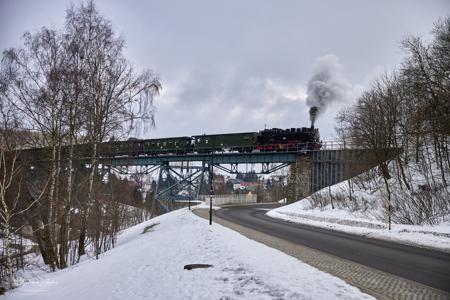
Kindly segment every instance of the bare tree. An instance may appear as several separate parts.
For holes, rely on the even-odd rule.
[[[340,130],[350,137],[354,144],[376,150],[377,159],[387,195],[388,222],[391,223],[392,215],[408,223],[425,223],[434,224],[436,219],[450,211],[450,203],[444,199],[449,199],[447,189],[450,170],[448,149],[450,128],[450,78],[449,74],[450,54],[450,16],[437,22],[433,31],[434,40],[428,43],[417,37],[412,36],[404,40],[402,44],[408,55],[403,62],[399,70],[382,76],[376,80],[370,89],[363,93],[354,106],[340,113],[338,120]],[[390,147],[403,148],[403,153],[396,158],[391,168],[384,162]],[[397,212],[393,212],[392,200],[393,194],[396,199]],[[390,181],[395,182],[396,191],[392,192]],[[391,178],[393,172],[397,175]],[[424,179],[418,180],[413,177]]]
[[[59,31],[42,28],[39,32],[32,34],[24,33],[24,48],[7,50],[4,54],[5,69],[10,83],[5,94],[11,104],[26,117],[26,126],[32,130],[37,130],[41,139],[41,145],[49,147],[51,163],[50,174],[50,184],[46,193],[47,203],[47,209],[46,216],[40,216],[46,220],[43,233],[48,243],[45,248],[47,248],[50,266],[54,270],[59,264],[56,254],[55,227],[58,211],[57,207],[58,201],[58,184],[60,173],[60,153],[63,136],[62,117],[64,105],[62,98],[61,74],[65,56],[62,46]]]
[[[62,30],[43,28],[34,34],[24,33],[24,48],[11,48],[3,53],[1,77],[10,84],[1,86],[1,93],[9,106],[13,107],[22,120],[21,131],[34,131],[34,146],[45,147],[40,153],[40,160],[47,160],[51,163],[43,168],[39,180],[49,177],[49,185],[38,185],[39,194],[44,196],[28,218],[34,227],[36,238],[44,260],[53,270],[66,267],[74,255],[69,253],[73,247],[74,232],[78,232],[78,258],[85,253],[85,245],[88,228],[88,219],[94,207],[98,217],[98,224],[90,224],[89,232],[94,232],[93,238],[99,249],[106,249],[104,245],[115,236],[121,221],[120,217],[115,217],[113,229],[110,215],[121,216],[121,208],[117,205],[109,205],[106,198],[95,192],[106,183],[98,159],[98,152],[101,143],[115,135],[120,135],[139,128],[142,123],[153,126],[153,97],[162,88],[158,79],[150,70],[137,74],[123,55],[124,40],[115,35],[111,25],[96,9],[92,2],[67,9],[66,24]],[[83,168],[75,168],[74,160],[86,155],[90,156],[89,173]],[[80,228],[74,228],[73,224],[80,224]],[[2,134],[9,132],[3,129]]]
[[[41,199],[42,193],[32,201],[24,203],[22,196],[22,180],[23,166],[18,160],[21,151],[16,149],[20,147],[22,137],[19,128],[20,122],[17,114],[12,106],[8,105],[5,95],[7,82],[3,72],[0,72],[0,128],[2,133],[0,143],[0,226],[3,243],[3,254],[6,270],[8,285],[10,289],[15,288],[13,263],[12,259],[14,255],[12,247],[12,240],[23,227],[16,222],[18,217],[25,213]]]
[[[92,1],[85,5],[81,4],[78,8],[70,8],[67,13],[66,30],[76,43],[77,50],[83,58],[83,87],[82,104],[86,109],[83,124],[83,131],[87,138],[88,143],[92,146],[89,184],[87,200],[83,208],[79,244],[79,256],[85,254],[86,222],[93,205],[100,205],[93,194],[98,163],[97,157],[99,144],[118,132],[125,130],[130,130],[136,126],[136,120],[143,120],[153,125],[153,95],[157,94],[161,87],[160,82],[150,71],[146,71],[139,75],[135,73],[129,62],[123,56],[124,39],[115,36],[111,24],[96,9]]]

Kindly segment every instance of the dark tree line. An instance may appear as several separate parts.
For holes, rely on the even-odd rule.
[[[0,127],[2,135],[0,141],[0,173],[1,221],[6,261],[11,257],[10,241],[14,232],[26,223],[33,227],[33,235],[45,262],[53,270],[64,268],[78,260],[90,248],[97,255],[114,245],[117,232],[130,222],[127,217],[133,215],[123,204],[123,199],[137,193],[132,189],[119,188],[123,183],[98,162],[97,148],[100,143],[134,130],[141,124],[153,125],[153,97],[162,88],[158,78],[149,70],[137,73],[123,55],[125,40],[114,33],[111,23],[100,14],[92,2],[67,8],[65,27],[58,29],[51,29],[44,27],[34,33],[23,34],[23,47],[7,49],[3,52],[0,73]],[[28,147],[45,147],[49,149],[46,163],[35,164],[31,167],[20,163],[20,149]],[[79,164],[73,146],[80,143],[88,144],[90,148],[90,162],[88,166]],[[10,287],[14,287],[11,264],[7,262],[7,275]]]
[[[379,165],[379,173],[384,183],[386,192],[386,207],[389,223],[393,216],[397,221],[410,224],[437,223],[450,212],[449,179],[450,171],[449,148],[450,122],[450,17],[438,21],[434,27],[432,40],[427,41],[413,35],[402,41],[401,46],[407,55],[398,69],[383,75],[376,80],[369,89],[364,92],[355,105],[341,112],[338,118],[338,132],[345,141],[363,147],[376,149],[381,163],[388,148],[402,148],[403,151],[389,167],[384,161]]]

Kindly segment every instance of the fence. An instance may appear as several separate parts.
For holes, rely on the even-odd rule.
[[[252,194],[248,193],[250,194],[240,194],[218,195],[213,195],[213,205],[235,204],[241,204],[256,203],[257,201],[257,196],[256,194]],[[205,202],[205,204],[209,205],[210,203],[210,196],[208,195],[199,195],[200,200]]]

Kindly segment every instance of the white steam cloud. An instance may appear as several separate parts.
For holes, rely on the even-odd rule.
[[[314,68],[314,74],[308,83],[307,88],[307,94],[306,103],[310,110],[311,127],[313,126],[318,116],[322,114],[331,103],[345,101],[348,97],[351,90],[351,86],[347,79],[343,75],[342,71],[343,69],[343,65],[339,63],[338,57],[332,54],[323,56],[317,58]]]

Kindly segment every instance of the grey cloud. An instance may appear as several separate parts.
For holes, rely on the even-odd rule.
[[[164,127],[182,124],[179,129],[188,128],[194,133],[206,133],[251,130],[261,130],[265,125],[273,127],[290,127],[307,126],[304,89],[301,85],[289,86],[267,77],[242,77],[240,72],[233,72],[225,75],[218,70],[212,70],[208,72],[198,72],[190,74],[189,79],[178,83],[172,89],[176,95],[161,95],[160,104],[161,114],[157,116],[157,123]],[[165,110],[169,111],[175,121],[172,123],[162,116],[167,114]],[[164,104],[164,97],[179,99],[174,103]],[[206,121],[209,126],[204,126]],[[299,116],[304,115],[303,119]]]
[[[356,98],[355,85],[363,85],[367,76],[377,68],[389,69],[400,61],[403,54],[398,48],[398,41],[408,33],[427,35],[438,17],[448,13],[450,6],[449,0],[349,1],[304,1],[288,0],[284,2],[251,0],[208,1],[198,0],[187,1],[165,0],[148,1],[138,0],[130,2],[124,1],[96,0],[99,9],[112,23],[116,31],[126,39],[126,57],[139,69],[151,68],[160,75],[163,85],[162,95],[155,99],[157,129],[145,132],[146,137],[188,135],[200,133],[260,130],[266,125],[272,127],[286,127],[309,126],[308,108],[305,101],[306,85],[314,73],[312,69],[316,58],[327,53],[334,53],[345,67],[345,74],[351,85],[350,99]],[[0,1],[0,51],[16,45],[24,30],[32,31],[43,26],[63,26],[65,9],[74,0],[16,1]],[[340,107],[340,103],[334,103],[328,107],[316,124],[324,137],[332,137],[334,130],[334,116]]]

